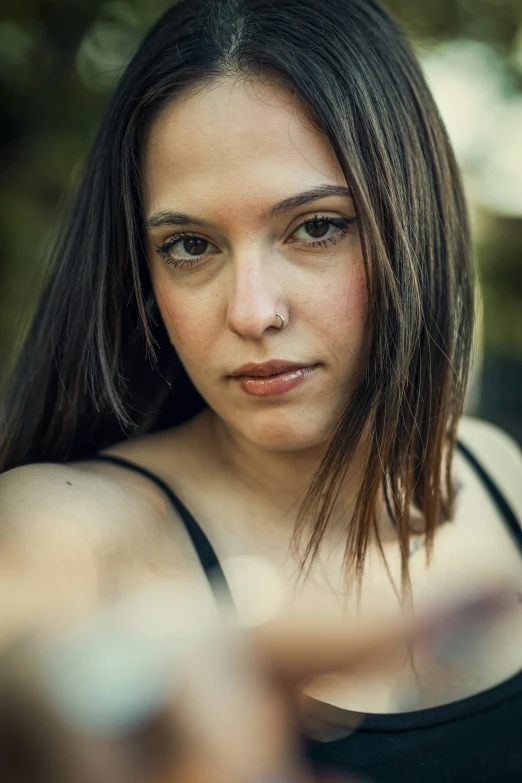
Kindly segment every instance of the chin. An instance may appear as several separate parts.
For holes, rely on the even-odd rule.
[[[299,414],[279,413],[273,410],[263,412],[258,415],[252,415],[244,418],[235,416],[234,427],[241,432],[242,436],[258,446],[272,451],[302,451],[326,446],[337,421],[327,416],[323,410],[319,416],[312,413],[300,411]]]

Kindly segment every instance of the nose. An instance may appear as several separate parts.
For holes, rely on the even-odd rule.
[[[274,261],[269,254],[251,248],[234,258],[231,287],[229,295],[227,314],[227,324],[232,331],[247,339],[260,339],[269,327],[280,327],[280,321],[276,315],[276,310],[281,313],[283,309],[278,289],[280,288],[278,276],[274,267]]]

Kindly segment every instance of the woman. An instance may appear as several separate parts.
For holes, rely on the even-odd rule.
[[[419,608],[450,585],[486,581],[499,571],[521,579],[522,458],[510,438],[490,425],[461,418],[473,342],[474,276],[468,224],[457,167],[438,113],[410,48],[394,22],[375,0],[277,0],[184,0],[174,5],[148,34],[118,83],[89,158],[16,372],[6,410],[1,456],[3,512],[12,530],[44,515],[58,516],[91,541],[111,597],[152,577],[183,576],[208,589],[201,566],[222,571],[237,603],[230,564],[236,556],[253,555],[268,559],[284,578],[293,608],[313,602],[345,623],[356,617],[395,616],[406,598]],[[318,678],[306,687],[310,710],[324,727],[308,742],[311,763],[357,771],[373,780],[512,780],[521,775],[522,641],[518,615],[467,652],[456,671],[448,661],[418,669],[409,656],[392,656],[379,674]],[[356,731],[346,736],[360,712],[368,715]]]

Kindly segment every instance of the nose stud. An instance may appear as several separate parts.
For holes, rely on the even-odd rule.
[[[279,331],[283,329],[285,325],[285,321],[281,315],[276,311],[275,315],[279,318],[281,323],[278,327],[272,326],[273,327],[269,327],[274,330]]]

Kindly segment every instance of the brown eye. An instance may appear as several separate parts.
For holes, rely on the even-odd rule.
[[[189,254],[197,256],[197,255],[201,254],[202,246],[207,246],[209,243],[205,240],[197,238],[192,238],[184,240],[182,246]]]
[[[201,258],[209,254],[209,248],[213,247],[209,241],[200,237],[184,233],[177,233],[169,238],[162,246],[156,248],[156,251],[165,259],[167,263],[182,268],[187,266],[190,268]]]
[[[356,218],[341,218],[330,216],[321,216],[317,215],[312,219],[304,221],[296,230],[294,234],[297,238],[292,242],[296,242],[304,247],[313,248],[318,245],[322,245],[326,247],[335,245],[340,240],[344,239],[348,234],[351,228],[356,222]],[[300,236],[299,232],[306,232]]]
[[[308,222],[304,224],[308,233],[312,236],[317,239],[322,239],[327,233],[331,224],[324,220],[314,220]]]

